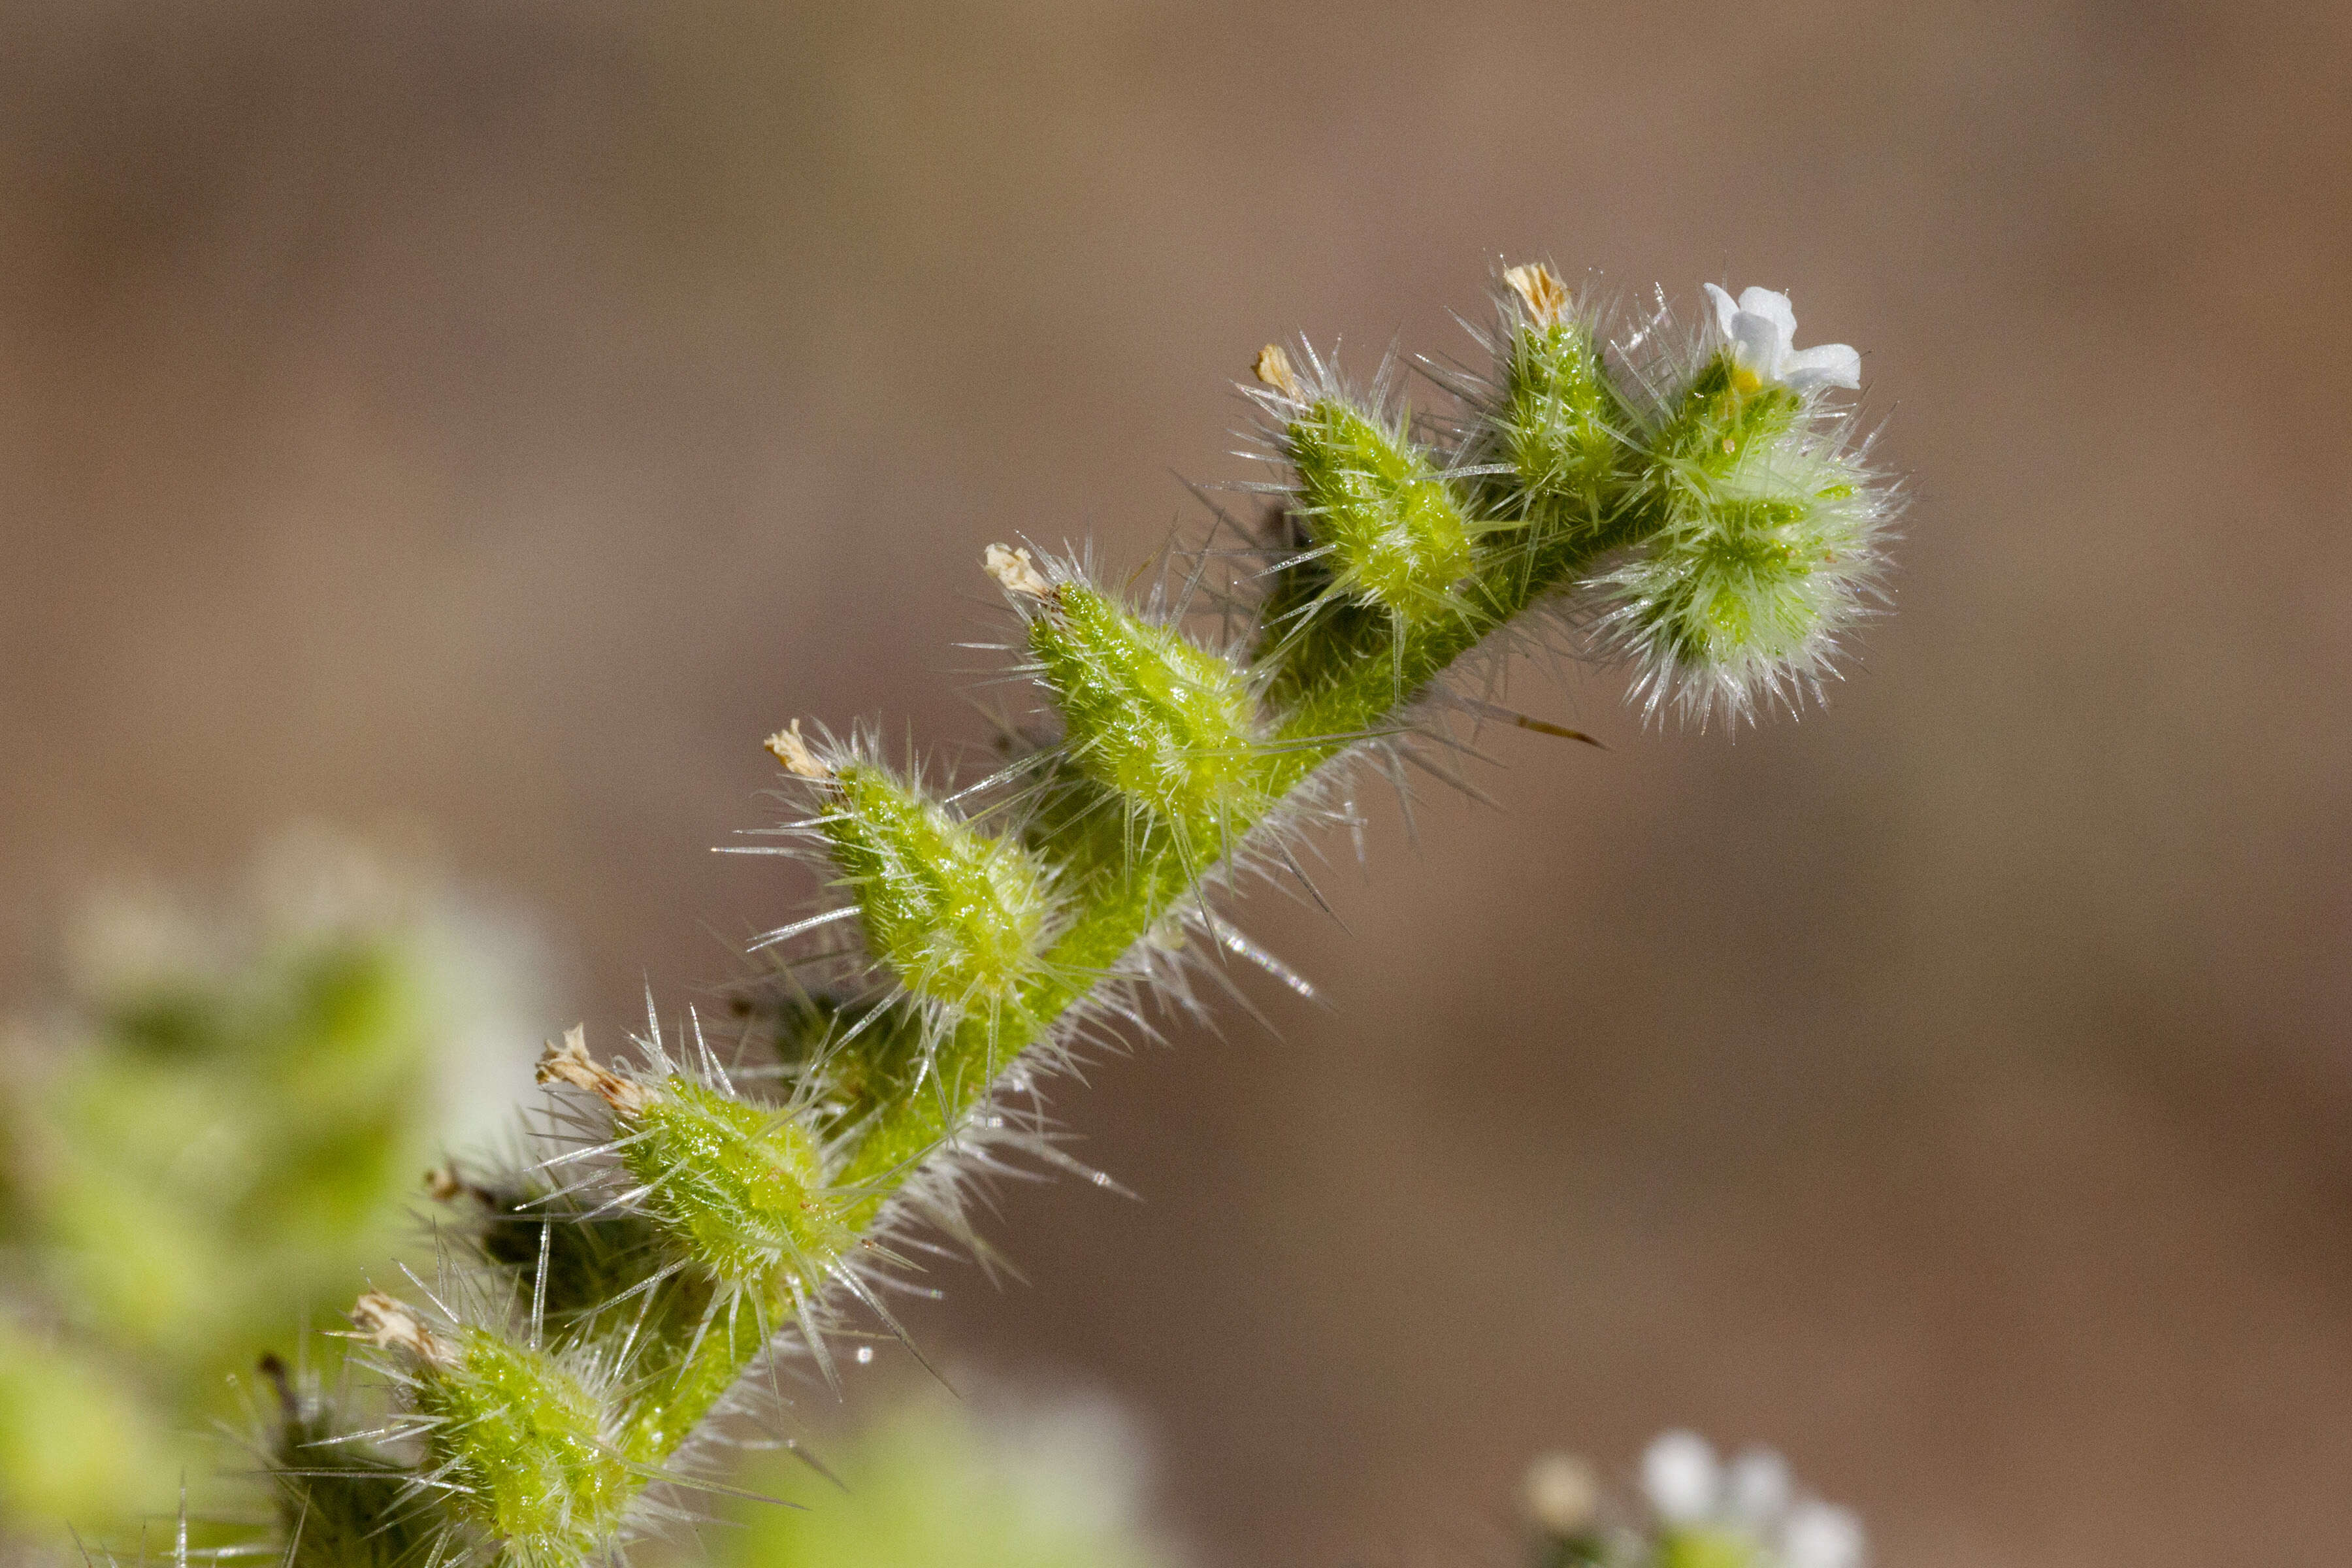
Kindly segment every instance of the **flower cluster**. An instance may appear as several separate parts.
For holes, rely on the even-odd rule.
[[[1632,556],[1593,580],[1601,644],[1639,665],[1635,690],[1650,712],[1670,704],[1702,724],[1717,713],[1738,722],[1763,707],[1820,700],[1843,643],[1882,595],[1883,547],[1901,499],[1869,466],[1866,442],[1828,395],[1860,385],[1860,355],[1843,343],[1795,350],[1796,317],[1785,294],[1750,287],[1737,299],[1709,284],[1714,314],[1688,358],[1670,359],[1643,377],[1659,393],[1650,401],[1649,462],[1637,479],[1641,542]]]
[[[1537,1568],[1864,1568],[1865,1546],[1861,1524],[1852,1510],[1800,1494],[1783,1458],[1769,1447],[1748,1447],[1726,1464],[1704,1437],[1677,1429],[1655,1438],[1641,1458],[1638,1508],[1615,1508],[1584,1462],[1566,1454],[1545,1455],[1529,1466],[1523,1503],[1533,1539]]]
[[[1861,1568],[1865,1543],[1858,1518],[1847,1509],[1798,1495],[1785,1459],[1770,1448],[1749,1447],[1726,1465],[1704,1437],[1687,1431],[1672,1431],[1655,1439],[1643,1457],[1643,1489],[1666,1542],[1674,1560],[1717,1561],[1744,1552],[1746,1561],[1784,1568]]]

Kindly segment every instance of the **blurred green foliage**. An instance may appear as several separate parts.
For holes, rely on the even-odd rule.
[[[935,1387],[899,1404],[854,1438],[834,1466],[842,1486],[813,1488],[808,1471],[780,1458],[746,1477],[746,1484],[798,1499],[805,1508],[740,1502],[731,1511],[739,1530],[706,1532],[714,1568],[1173,1568],[1181,1557],[1141,1523],[1140,1459],[1128,1426],[1108,1405],[1087,1401],[1005,1409],[986,1400],[967,1404]]]
[[[408,1212],[438,1142],[466,1007],[486,994],[477,982],[484,944],[452,942],[448,910],[349,852],[314,844],[297,849],[257,905],[194,916],[162,900],[109,909],[77,959],[70,1006],[16,1030],[0,1111],[0,1211],[7,1215],[0,1286],[0,1534],[47,1536],[63,1521],[109,1537],[175,1505],[183,1475],[199,1512],[227,1496],[218,1430],[249,1426],[242,1394],[262,1353],[331,1367],[341,1343],[317,1331],[338,1324],[355,1281],[422,1239]]]

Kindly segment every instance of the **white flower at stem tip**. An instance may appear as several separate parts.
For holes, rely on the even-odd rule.
[[[1859,1520],[1850,1510],[1825,1503],[1806,1500],[1790,1509],[1782,1524],[1781,1556],[1784,1568],[1862,1568],[1865,1556],[1864,1534]]]
[[[1685,1533],[1722,1537],[1743,1547],[1739,1561],[1757,1568],[1864,1568],[1867,1549],[1861,1521],[1852,1510],[1798,1495],[1785,1460],[1769,1448],[1749,1447],[1726,1465],[1704,1438],[1687,1430],[1674,1430],[1655,1438],[1642,1457],[1641,1483],[1655,1521],[1666,1537]]]
[[[1695,1432],[1679,1430],[1664,1433],[1652,1442],[1642,1459],[1642,1482],[1644,1494],[1657,1516],[1669,1525],[1686,1526],[1706,1521],[1717,1511],[1722,1486],[1721,1468],[1713,1447]]]
[[[1788,1465],[1779,1454],[1768,1448],[1751,1447],[1741,1453],[1728,1467],[1724,1479],[1722,1510],[1734,1520],[1753,1528],[1780,1516],[1788,1510],[1793,1489]]]
[[[1711,282],[1704,285],[1714,304],[1717,325],[1732,353],[1741,391],[1753,391],[1766,384],[1782,385],[1801,395],[1818,387],[1859,389],[1861,363],[1858,351],[1846,344],[1825,344],[1798,352],[1791,346],[1797,325],[1790,300],[1785,294],[1754,286],[1744,289],[1736,301],[1727,291]]]

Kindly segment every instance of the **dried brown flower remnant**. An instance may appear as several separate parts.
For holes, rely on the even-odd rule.
[[[593,1061],[585,1049],[583,1026],[576,1025],[567,1031],[561,1045],[550,1044],[537,1068],[536,1081],[541,1084],[561,1082],[598,1094],[618,1113],[633,1115],[643,1109],[648,1097],[645,1089]]]
[[[1546,266],[1539,263],[1513,266],[1503,274],[1506,283],[1522,299],[1535,324],[1545,327],[1555,325],[1564,319],[1571,300],[1565,284]]]

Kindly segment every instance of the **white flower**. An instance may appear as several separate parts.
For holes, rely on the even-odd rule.
[[[1692,1525],[1709,1519],[1717,1510],[1722,1484],[1721,1470],[1714,1450],[1701,1436],[1678,1429],[1660,1435],[1645,1450],[1642,1463],[1643,1488],[1653,1509],[1663,1521],[1673,1525]]]
[[[1781,1560],[1786,1568],[1862,1568],[1864,1556],[1864,1535],[1858,1518],[1849,1510],[1816,1501],[1805,1501],[1790,1510],[1781,1525]]]
[[[1768,1448],[1751,1447],[1741,1453],[1727,1468],[1721,1510],[1731,1519],[1758,1529],[1789,1509],[1792,1489],[1788,1464],[1779,1454]]]
[[[1786,295],[1754,286],[1743,290],[1737,301],[1723,289],[1710,282],[1704,286],[1713,300],[1718,328],[1730,349],[1745,392],[1765,384],[1783,385],[1801,395],[1818,387],[1859,388],[1860,357],[1857,351],[1846,344],[1823,344],[1801,352],[1791,349],[1797,321]]]
[[[1642,1486],[1658,1524],[1667,1531],[1721,1535],[1741,1545],[1742,1560],[1755,1568],[1864,1568],[1865,1544],[1862,1525],[1853,1511],[1797,1494],[1785,1459],[1769,1448],[1749,1447],[1725,1466],[1704,1437],[1678,1429],[1655,1438],[1642,1457]]]

